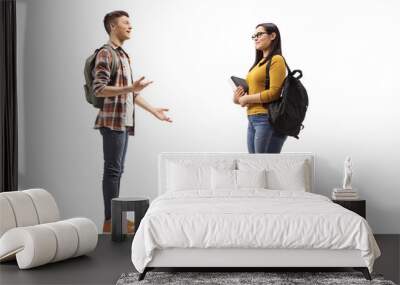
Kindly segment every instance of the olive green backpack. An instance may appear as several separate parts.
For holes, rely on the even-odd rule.
[[[117,53],[110,45],[106,44],[100,48],[95,50],[95,52],[86,59],[84,69],[85,82],[84,86],[86,101],[92,105],[97,108],[102,109],[104,101],[104,97],[96,97],[93,91],[93,84],[94,78],[92,73],[95,66],[96,58],[99,51],[104,48],[108,49],[111,53],[112,57],[111,66],[110,80],[109,86],[113,86],[115,84],[118,68],[119,59]]]

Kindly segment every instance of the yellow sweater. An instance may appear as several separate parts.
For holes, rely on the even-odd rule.
[[[248,84],[249,88],[249,95],[261,92],[261,99],[264,104],[257,103],[248,105],[247,110],[248,115],[260,114],[264,114],[268,113],[267,107],[263,105],[266,103],[273,101],[279,98],[285,77],[286,77],[286,68],[285,63],[283,57],[279,55],[272,56],[269,74],[270,80],[270,88],[265,90],[266,72],[266,62],[260,66],[256,65],[248,74],[246,80]]]

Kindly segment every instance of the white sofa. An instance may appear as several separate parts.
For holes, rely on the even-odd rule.
[[[20,269],[26,269],[83,255],[95,249],[97,244],[98,236],[97,228],[93,222],[86,218],[74,218],[61,221],[58,207],[52,195],[44,189],[28,189],[30,190],[7,192],[0,193],[0,262],[16,259]]]

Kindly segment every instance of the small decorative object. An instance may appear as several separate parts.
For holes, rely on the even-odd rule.
[[[332,194],[332,199],[335,200],[358,200],[359,198],[358,191],[351,186],[351,183],[353,171],[353,166],[352,161],[350,156],[347,156],[344,163],[344,175],[342,188],[334,188]]]
[[[351,190],[352,189],[351,182],[353,170],[353,166],[352,161],[350,156],[347,156],[344,163],[344,176],[343,185],[343,189],[347,190]]]

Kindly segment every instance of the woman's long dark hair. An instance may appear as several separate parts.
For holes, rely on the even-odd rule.
[[[266,32],[270,35],[273,33],[277,34],[276,35],[275,39],[272,41],[270,46],[268,56],[263,60],[262,61],[263,55],[263,51],[261,50],[256,50],[256,54],[254,63],[250,69],[251,70],[259,63],[260,66],[269,60],[275,55],[282,55],[281,42],[281,38],[280,33],[278,28],[275,24],[271,23],[263,23],[258,25],[257,24],[256,29],[260,26],[264,28],[265,32]]]

